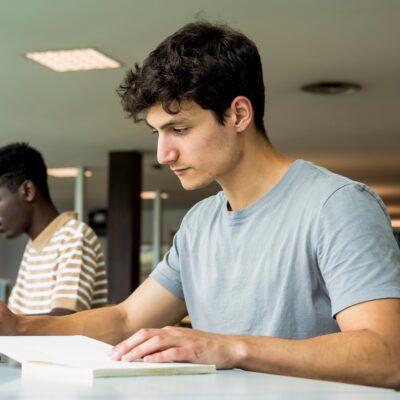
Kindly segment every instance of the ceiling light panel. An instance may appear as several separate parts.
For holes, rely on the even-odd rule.
[[[59,72],[78,71],[100,69],[119,68],[121,64],[92,48],[85,48],[83,49],[59,50],[54,51],[34,52],[26,53],[26,57],[54,71]]]
[[[73,167],[69,168],[48,168],[47,171],[48,175],[54,177],[59,178],[63,178],[76,177],[78,174],[78,169]],[[88,170],[84,170],[84,174],[86,177],[90,177],[93,175],[92,171]]]
[[[154,191],[144,191],[142,192],[141,193],[141,199],[144,200],[151,200],[156,198],[157,197],[157,193]],[[161,199],[168,199],[169,197],[168,193],[162,192],[160,195]]]
[[[392,227],[395,228],[400,228],[400,219],[394,220],[393,218],[392,221]]]

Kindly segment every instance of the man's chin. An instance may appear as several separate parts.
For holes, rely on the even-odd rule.
[[[205,181],[207,182],[192,182],[184,181],[182,178],[181,183],[181,184],[184,189],[189,191],[194,190],[201,189],[206,187],[212,182]]]
[[[1,235],[6,239],[13,239],[18,237],[22,234],[19,233],[9,232],[2,232]]]

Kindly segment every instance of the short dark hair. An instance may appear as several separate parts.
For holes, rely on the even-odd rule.
[[[241,95],[246,97],[251,101],[254,112],[255,125],[258,130],[267,136],[263,120],[264,116],[265,92],[260,55],[254,42],[241,33],[225,25],[213,24],[206,22],[194,22],[186,25],[163,41],[145,60],[141,67],[136,63],[135,68],[129,71],[117,91],[120,96],[124,110],[137,122],[143,119],[141,114],[157,103],[161,103],[165,111],[171,114],[176,114],[171,108],[172,103],[190,100],[196,102],[204,109],[211,110],[220,124],[224,124],[225,113],[235,97]]]
[[[14,143],[0,148],[0,184],[5,184],[14,189],[20,186],[24,181],[29,180],[33,182],[41,193],[46,199],[50,200],[50,197],[47,180],[47,169],[43,158],[40,152],[30,146],[26,143]]]

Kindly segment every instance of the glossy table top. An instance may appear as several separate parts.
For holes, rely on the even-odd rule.
[[[289,399],[320,400],[345,400],[349,399],[370,400],[400,400],[400,392],[377,388],[287,377],[237,370],[219,371],[215,374],[202,375],[145,377],[99,378],[89,382],[69,381],[55,382],[44,379],[21,379],[21,369],[5,364],[0,364],[0,399],[66,399],[70,400],[93,399],[196,399],[225,399],[229,400],[242,399],[268,399],[285,400]]]

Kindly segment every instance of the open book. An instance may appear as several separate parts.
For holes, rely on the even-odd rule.
[[[103,342],[83,336],[0,336],[0,353],[22,364],[22,376],[39,376],[49,378],[69,376],[83,378],[126,376],[197,374],[215,373],[215,365],[210,365],[183,363],[147,363],[140,361],[131,362],[113,361],[108,358],[107,351],[113,347]]]

